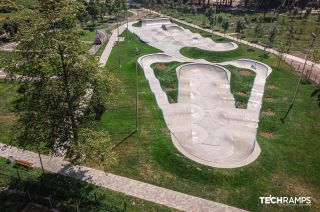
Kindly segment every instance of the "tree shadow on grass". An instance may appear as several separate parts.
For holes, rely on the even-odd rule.
[[[106,201],[108,199],[104,192],[96,186],[73,178],[60,175],[58,174],[46,173],[41,177],[41,176],[18,180],[14,178],[11,179],[5,191],[0,192],[0,211],[21,211],[30,202],[34,202],[42,205],[48,208],[51,208],[51,203],[53,207],[63,211],[122,211],[126,210],[121,207],[116,206],[111,202]],[[89,181],[92,179],[86,175],[87,170],[78,170],[72,166],[68,166],[61,171],[61,174],[68,175],[74,174],[76,178]]]

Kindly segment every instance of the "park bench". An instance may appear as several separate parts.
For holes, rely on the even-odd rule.
[[[15,161],[16,165],[21,166],[28,169],[32,169],[33,165],[33,164],[27,161],[23,160],[17,160]]]

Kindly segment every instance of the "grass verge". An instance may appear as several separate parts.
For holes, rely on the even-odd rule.
[[[237,108],[239,108],[246,109],[249,98],[250,97],[252,88],[256,74],[253,71],[245,69],[241,69],[234,66],[228,65],[230,66],[225,66],[231,73],[231,79],[230,84],[231,92],[233,95],[235,99],[235,103]]]
[[[160,63],[152,64],[151,68],[155,71],[153,72],[160,82],[161,86],[163,90],[167,95],[168,99],[170,103],[177,103],[178,97],[178,81],[176,72],[176,68],[182,64],[178,62],[171,62],[169,63]]]

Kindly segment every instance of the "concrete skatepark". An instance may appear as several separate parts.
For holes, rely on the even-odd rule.
[[[151,89],[155,96],[158,105],[162,111],[166,123],[170,131],[173,143],[178,150],[188,158],[202,164],[214,167],[225,168],[234,168],[243,166],[252,163],[259,155],[261,150],[256,140],[256,135],[259,121],[259,117],[266,80],[272,69],[268,66],[257,61],[242,59],[215,64],[203,60],[187,58],[180,54],[180,49],[187,46],[212,51],[230,51],[239,47],[234,42],[224,43],[216,43],[209,38],[205,38],[170,22],[166,17],[157,19],[142,19],[142,27],[134,27],[130,23],[129,30],[135,34],[144,42],[163,51],[163,53],[144,55],[137,60],[143,69]],[[250,69],[256,73],[254,83],[248,103],[247,109],[236,108],[234,98],[230,90],[231,74],[224,66],[230,65],[240,68]],[[155,63],[165,63],[173,61],[184,63],[176,69],[178,81],[178,102],[173,104],[169,103],[166,93],[162,89],[159,81],[155,76],[151,66]]]

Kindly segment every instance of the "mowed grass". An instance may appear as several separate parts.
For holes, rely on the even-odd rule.
[[[236,49],[231,51],[218,52],[203,50],[198,48],[190,47],[185,47],[180,50],[181,55],[189,56],[196,59],[204,59],[208,61],[215,62],[221,62],[229,60],[238,59],[248,58],[252,59],[259,60],[263,59],[263,51],[258,49],[250,48],[242,44],[238,44],[239,48]],[[271,55],[272,59],[273,58],[275,57]]]
[[[81,34],[80,39],[83,41],[87,41],[87,42],[91,41],[93,42],[95,40],[96,36],[96,32],[94,31],[84,30],[82,36]]]
[[[152,64],[151,68],[154,70],[155,75],[159,81],[164,92],[167,94],[168,100],[171,103],[177,103],[178,97],[178,80],[176,72],[176,68],[182,64],[178,62],[171,62],[169,63],[160,63]]]
[[[12,103],[18,98],[17,89],[18,89],[18,85],[17,83],[13,83],[7,82],[4,80],[0,80],[0,133],[0,142],[7,142],[11,139],[12,131],[17,120],[17,119],[13,111],[14,107]]]
[[[16,60],[18,60],[18,56],[19,57],[17,53],[13,52],[4,51],[0,51],[0,68],[2,68],[6,66],[8,64]]]
[[[298,96],[293,115],[290,122],[283,124],[279,121],[288,108],[298,77],[287,64],[283,64],[279,69],[274,68],[278,59],[271,54],[268,59],[261,60],[275,69],[268,79],[262,112],[271,108],[275,113],[273,117],[262,114],[257,138],[262,150],[260,157],[250,165],[235,169],[217,169],[201,165],[189,160],[180,154],[172,144],[168,130],[165,124],[160,110],[156,103],[147,81],[140,69],[139,74],[139,131],[116,148],[119,158],[119,163],[109,171],[114,173],[168,188],[252,211],[271,210],[285,211],[292,210],[310,211],[319,210],[320,166],[318,162],[320,156],[315,150],[320,148],[318,140],[320,123],[319,109],[315,100],[310,97],[311,92],[315,89],[315,84],[303,84]],[[123,91],[119,92],[118,99],[114,102],[114,106],[105,113],[102,120],[97,126],[105,129],[110,132],[113,142],[117,143],[127,136],[135,127],[135,48],[139,46],[141,55],[158,52],[159,51],[141,42],[137,37],[126,31],[123,35],[126,40],[116,45],[111,54],[106,68],[120,79]],[[267,196],[271,194],[277,196],[303,196],[307,195],[312,197],[313,202],[311,207],[284,207],[259,204],[259,196]],[[265,137],[261,134],[267,131],[272,131],[272,137]],[[255,54],[251,53],[253,58],[260,59],[258,50],[255,50]],[[119,52],[122,65],[119,69],[117,52]],[[238,58],[243,55],[233,55]],[[213,55],[211,60],[216,60]]]
[[[233,95],[235,99],[235,103],[237,108],[247,108],[247,104],[249,99],[256,74],[252,71],[251,70],[238,68],[230,65],[225,67],[226,68],[231,72],[230,87],[231,92]]]
[[[137,22],[132,25],[134,27],[141,27],[142,25],[142,21],[141,20]]]
[[[68,177],[48,172],[45,172],[44,179],[44,183],[41,183],[40,178],[42,171],[37,168],[27,171],[22,168],[14,168],[12,164],[7,164],[4,158],[0,158],[0,187],[5,187],[9,186],[9,189],[17,191],[16,193],[12,192],[13,193],[0,192],[0,211],[23,211],[23,209],[29,202],[27,197],[24,192],[28,191],[35,203],[39,203],[45,206],[50,207],[48,200],[43,199],[50,197],[54,207],[61,211],[124,211],[125,206],[127,211],[143,211],[147,212],[154,211],[175,211],[169,208],[119,193]],[[19,172],[21,181],[17,181],[17,169]],[[79,209],[77,210],[77,204]]]

